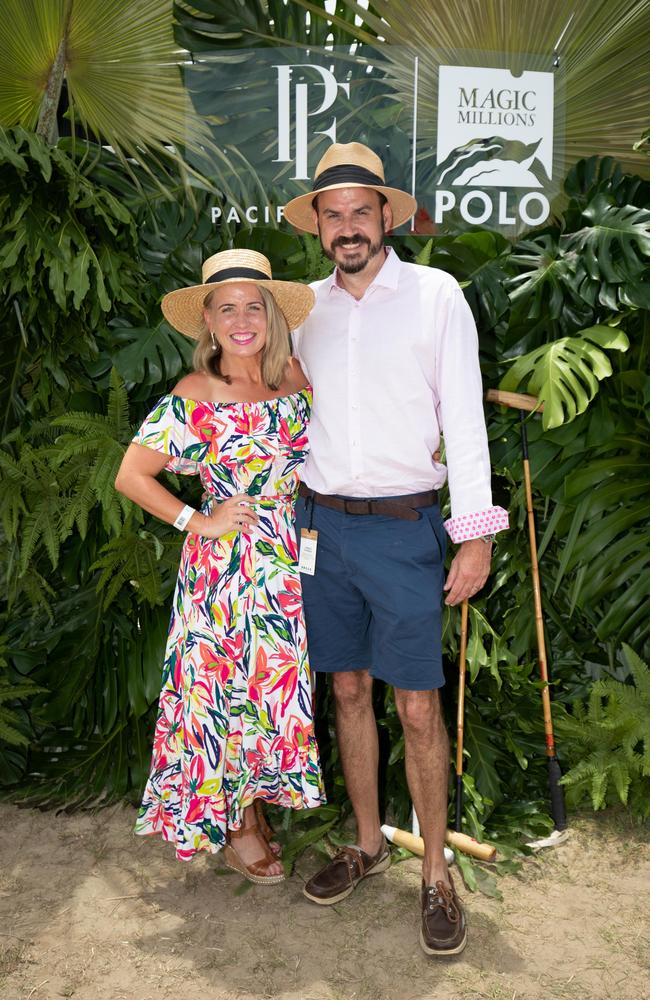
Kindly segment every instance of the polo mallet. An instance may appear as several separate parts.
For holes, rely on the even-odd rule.
[[[463,797],[463,753],[464,731],[464,713],[466,670],[467,636],[468,632],[468,600],[464,599],[461,606],[461,623],[459,661],[459,670],[457,719],[456,777],[455,822],[455,831],[460,832],[462,825]]]
[[[556,827],[550,836],[530,843],[533,848],[554,846],[568,837],[563,790],[560,784],[561,772],[556,752],[553,728],[540,582],[537,549],[531,478],[525,417],[527,412],[542,411],[544,406],[533,396],[490,389],[485,396],[488,401],[519,410],[520,418],[522,457],[532,578],[539,671],[543,684],[541,691],[543,712],[551,812]]]

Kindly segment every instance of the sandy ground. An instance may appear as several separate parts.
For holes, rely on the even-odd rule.
[[[203,997],[213,1000],[423,1000],[427,998],[513,1000],[610,998],[617,1000],[650,999],[650,929],[649,925],[650,835],[619,816],[575,820],[569,842],[526,864],[521,873],[500,879],[503,901],[465,892],[471,939],[463,956],[450,960],[428,960],[418,947],[418,863],[413,859],[393,866],[387,874],[365,881],[349,899],[334,907],[317,907],[302,897],[301,888],[317,860],[304,854],[294,875],[280,887],[249,887],[235,873],[218,874],[218,858],[200,857],[189,863],[176,862],[170,847],[155,839],[133,837],[134,810],[126,807],[69,816],[0,806],[1,845],[0,904],[0,996],[5,1000],[73,997],[77,1000],[155,1000]]]

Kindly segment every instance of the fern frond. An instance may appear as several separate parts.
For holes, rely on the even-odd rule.
[[[621,802],[626,805],[628,800],[628,793],[632,780],[632,776],[628,764],[627,755],[624,762],[617,759],[614,760],[610,769],[610,775]]]
[[[82,539],[86,537],[90,512],[95,504],[95,497],[89,480],[86,479],[75,494],[65,499],[61,514],[61,523],[67,534],[71,532],[75,523]]]
[[[27,597],[33,609],[37,610],[43,608],[51,622],[53,619],[53,613],[49,598],[54,598],[56,595],[54,590],[43,576],[36,569],[29,569],[20,577],[20,587]]]
[[[97,590],[104,592],[104,609],[109,606],[122,588],[128,583],[138,591],[139,595],[149,603],[153,605],[161,603],[162,597],[160,588],[161,576],[161,562],[165,554],[165,547],[155,535],[145,530],[134,532],[123,530],[119,536],[104,546],[99,557],[90,569],[102,570],[97,585]]]
[[[591,786],[591,797],[593,809],[596,811],[604,806],[605,802],[609,773],[609,764],[606,770],[601,770],[597,771],[592,775]]]
[[[583,794],[589,794],[595,810],[605,806],[611,786],[623,804],[627,804],[631,788],[650,776],[650,671],[647,666],[629,646],[624,646],[623,655],[634,683],[625,683],[610,677],[597,680],[591,689],[587,713],[580,702],[575,703],[573,718],[566,713],[559,715],[559,725],[575,748],[586,755],[564,775],[563,784],[573,789],[576,800]],[[634,795],[635,801],[643,801],[643,796]]]
[[[133,433],[129,418],[129,412],[128,397],[124,383],[115,367],[111,370],[108,410],[108,418],[113,428],[118,441],[125,441],[131,438]]]
[[[53,504],[50,497],[39,502],[24,520],[21,550],[21,572],[25,572],[39,542],[42,538],[54,569],[58,565],[61,536],[60,530],[59,499],[57,495],[56,500]]]
[[[624,643],[622,647],[624,660],[633,677],[636,688],[646,699],[650,700],[650,669],[628,644]]]
[[[44,692],[46,689],[33,683],[29,679],[24,679],[12,685],[6,681],[0,682],[0,704],[4,704],[10,701],[30,697],[35,694]]]
[[[27,746],[30,740],[22,733],[14,727],[8,719],[12,718],[6,710],[0,709],[0,740],[2,740],[11,746]]]
[[[89,436],[85,437],[80,437],[74,434],[66,434],[60,436],[57,440],[56,446],[52,451],[52,464],[60,466],[74,458],[82,459],[95,453],[106,438],[103,436],[93,437]]]
[[[93,464],[90,474],[90,482],[99,502],[105,509],[109,509],[116,496],[114,484],[116,476],[124,454],[123,448],[116,442],[112,440],[107,442],[105,447],[97,456]],[[119,531],[119,523],[116,530]]]

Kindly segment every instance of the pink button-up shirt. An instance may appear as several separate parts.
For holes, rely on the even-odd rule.
[[[442,270],[405,263],[390,249],[382,267],[359,301],[338,283],[336,270],[330,277],[311,285],[316,294],[316,305],[304,324],[294,332],[294,351],[314,387],[314,403],[309,434],[312,447],[303,470],[303,481],[316,492],[354,497],[396,496],[441,488],[449,476],[452,516],[444,525],[454,543],[508,528],[507,511],[492,505],[490,465],[483,409],[477,333],[471,312],[456,280]],[[444,432],[447,467],[432,460]]]

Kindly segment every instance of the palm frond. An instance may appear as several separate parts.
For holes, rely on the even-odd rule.
[[[0,37],[0,125],[35,129],[46,92],[47,84],[59,47],[63,46],[70,122],[73,132],[80,129],[110,146],[125,164],[130,157],[142,163],[144,150],[161,163],[173,161],[183,176],[193,173],[180,154],[185,149],[199,154],[212,147],[207,127],[195,113],[182,82],[181,67],[184,55],[173,38],[173,0],[47,0],[4,0],[3,20],[12,27]]]

